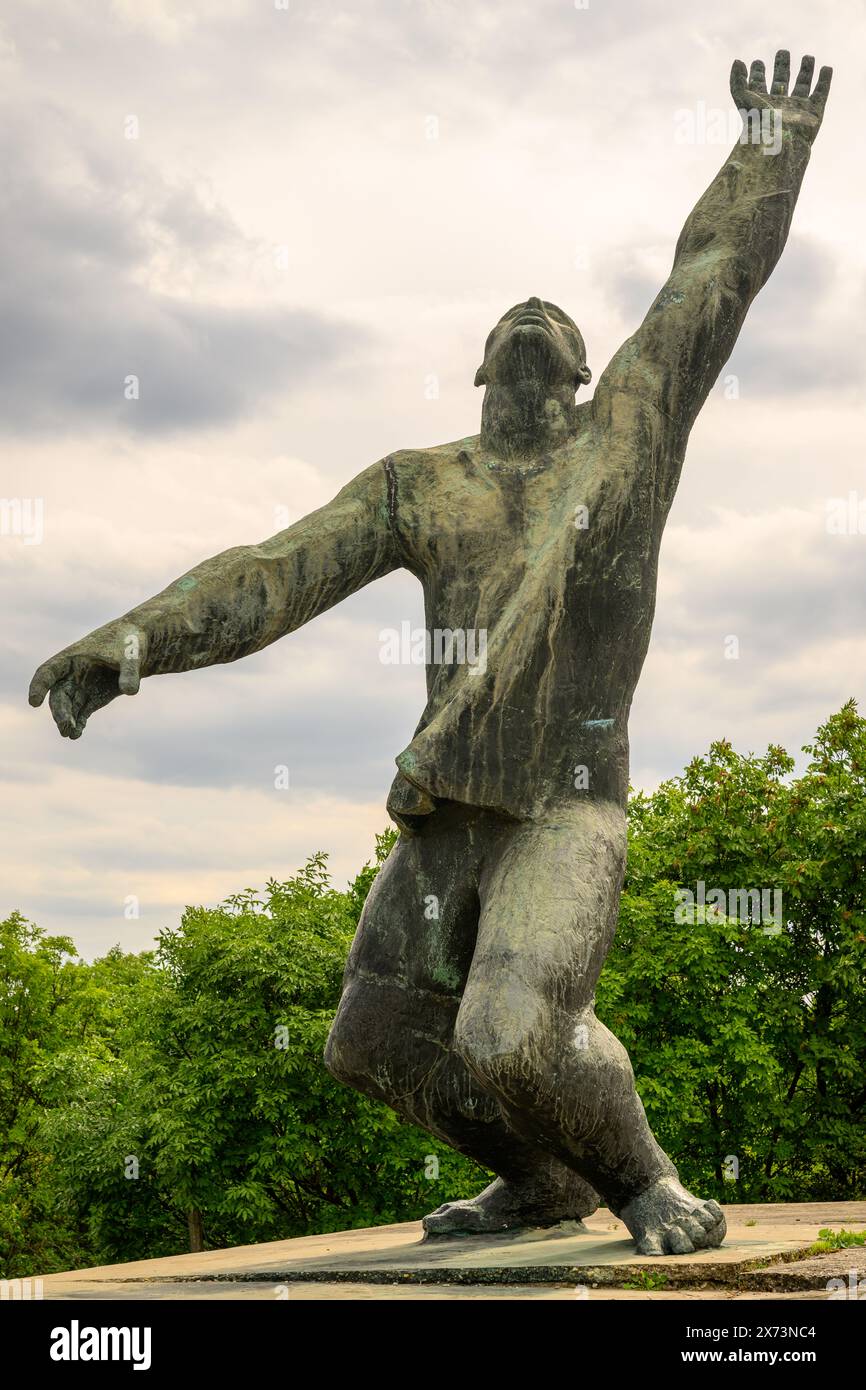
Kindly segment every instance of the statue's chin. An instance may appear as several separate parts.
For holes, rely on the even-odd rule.
[[[569,379],[569,366],[555,341],[548,330],[540,325],[531,324],[515,328],[496,356],[491,375],[491,383],[508,388],[531,384],[554,388]]]

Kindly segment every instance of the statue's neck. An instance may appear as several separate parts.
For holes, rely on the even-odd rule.
[[[505,458],[532,458],[556,446],[574,431],[576,412],[573,388],[567,386],[553,387],[546,383],[532,380],[515,385],[488,384],[483,401],[480,439],[483,450]]]

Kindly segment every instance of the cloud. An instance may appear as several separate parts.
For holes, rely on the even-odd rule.
[[[166,787],[248,788],[272,794],[277,768],[287,767],[294,794],[302,797],[326,794],[361,803],[378,794],[383,801],[396,770],[394,759],[410,740],[425,700],[423,668],[385,666],[380,662],[379,622],[372,620],[371,608],[387,613],[385,596],[370,590],[360,604],[356,598],[262,653],[236,664],[145,681],[135,700],[119,698],[92,718],[81,741],[61,744],[45,707],[38,715],[25,709],[23,681],[12,694],[27,719],[6,769],[12,776],[17,766],[28,781],[31,767],[60,763],[112,779],[145,781]],[[381,581],[392,592],[392,627],[405,618],[422,625],[420,593],[398,578]],[[401,591],[411,599],[411,609],[399,600]]]
[[[731,58],[771,57],[777,37],[744,1],[697,0],[679,14],[648,0],[592,0],[585,11],[565,0],[291,3],[95,0],[82,7],[17,6],[0,35],[4,111],[0,294],[7,315],[0,371],[5,495],[45,499],[45,543],[0,538],[4,660],[0,665],[0,725],[4,773],[0,868],[9,901],[96,951],[119,939],[138,948],[189,901],[209,901],[295,867],[315,848],[331,849],[345,878],[369,855],[398,749],[404,747],[424,704],[422,672],[379,664],[378,630],[423,618],[418,583],[394,574],[265,652],[240,664],[145,683],[141,695],[103,710],[76,745],[59,740],[46,711],[26,707],[25,688],[38,661],[157,591],[206,556],[265,536],[324,502],[355,473],[390,450],[461,438],[477,429],[482,396],[471,387],[487,331],[508,305],[537,292],[578,317],[596,377],[664,283],[682,222],[721,164],[722,148],[677,145],[675,112],[700,100],[725,107]],[[740,375],[739,400],[714,390],[696,426],[662,552],[657,627],[631,719],[634,781],[650,786],[723,733],[745,749],[780,740],[795,751],[827,714],[866,684],[862,537],[828,539],[821,526],[826,497],[862,488],[862,420],[853,380],[862,367],[864,191],[855,179],[858,79],[844,59],[864,33],[863,7],[846,0],[824,10],[790,0],[784,36],[838,65],[833,95],[782,262],[752,309],[730,370]],[[140,891],[149,907],[137,924],[118,917],[124,895]],[[273,788],[275,764],[289,765],[290,792]],[[724,660],[722,639],[739,634],[740,660]],[[140,400],[124,401],[123,378],[139,375]],[[139,117],[140,139],[123,138],[128,114]]]
[[[118,943],[126,950],[144,950],[161,928],[176,926],[185,905],[213,904],[247,886],[263,887],[269,877],[287,878],[317,849],[328,851],[335,885],[343,886],[373,854],[375,838],[388,821],[381,806],[317,795],[203,788],[177,789],[168,802],[163,789],[146,782],[105,778],[81,768],[69,767],[46,773],[39,784],[0,781],[0,917],[17,907],[51,933],[72,935],[80,951],[90,957]]]
[[[859,393],[866,375],[866,343],[861,327],[866,299],[866,282],[861,268],[855,271],[840,262],[832,247],[793,233],[770,280],[749,310],[747,322],[722,375],[735,375],[743,392],[766,399],[779,396],[798,396],[828,391]],[[606,286],[610,303],[632,332],[641,322],[668,276],[673,248],[614,249],[609,258]]]
[[[707,747],[712,738],[728,736],[741,751],[762,751],[770,742],[783,744],[794,756],[824,718],[854,694],[866,711],[866,536],[827,534],[824,507],[809,510],[784,507],[753,515],[720,508],[705,526],[672,525],[667,532],[657,619],[648,658],[632,711],[632,777],[637,785],[651,786]]]
[[[748,324],[724,371],[738,375],[744,390],[765,397],[798,396],[825,391],[860,393],[866,373],[866,353],[861,325],[866,304],[866,285],[862,270],[852,275],[850,268],[840,264],[831,247],[794,234],[770,280],[750,311]]]
[[[56,109],[35,128],[21,116],[6,127],[0,157],[8,170],[0,224],[0,309],[5,327],[0,353],[0,427],[12,433],[65,434],[80,428],[158,434],[229,424],[277,395],[287,395],[346,355],[355,354],[368,335],[358,327],[305,308],[290,309],[261,302],[229,303],[208,285],[200,292],[196,283],[222,269],[237,274],[237,262],[263,254],[219,207],[208,206],[193,187],[170,185],[142,160],[108,156],[95,146],[84,122]],[[49,159],[44,158],[45,139],[55,142]]]

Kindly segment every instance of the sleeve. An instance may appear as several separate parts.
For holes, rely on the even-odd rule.
[[[326,505],[261,544],[232,548],[202,563],[118,621],[121,626],[138,630],[144,637],[142,675],[183,671],[233,661],[262,649],[403,563],[391,522],[387,478],[382,461],[364,471]]]

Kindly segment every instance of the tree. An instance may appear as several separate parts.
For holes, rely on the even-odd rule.
[[[364,898],[393,837],[390,833],[379,839],[376,866],[367,866],[345,893],[331,887],[324,854],[316,855],[288,882],[270,881],[263,899],[246,889],[215,909],[189,908],[179,928],[162,931],[152,964],[142,973],[114,1054],[82,1069],[80,1055],[61,1055],[55,1065],[58,1104],[42,1131],[105,1258],[132,1257],[240,1243],[416,1218],[455,1192],[469,1193],[487,1180],[481,1170],[387,1110],[334,1081],[323,1068],[322,1053],[340,991],[343,967]]]
[[[851,701],[819,729],[803,775],[792,779],[793,759],[775,746],[762,757],[738,755],[724,739],[656,793],[631,798],[629,863],[617,937],[600,983],[599,1011],[630,1051],[642,1100],[664,1147],[675,1156],[687,1184],[728,1201],[847,1199],[862,1196],[866,1183],[866,1018],[864,990],[866,955],[866,724]],[[677,910],[677,890],[689,889],[697,899],[699,883],[724,893],[725,911],[695,905],[691,915]],[[781,894],[780,921],[768,923],[751,888]],[[736,1187],[724,1177],[738,1171]]]
[[[50,1152],[41,1141],[41,1128],[54,1100],[50,1071],[55,1058],[63,1054],[76,1056],[81,1066],[90,1053],[102,1054],[117,1016],[117,952],[93,968],[78,963],[75,948],[69,938],[48,936],[16,911],[0,924],[0,1272],[6,1277],[30,1273],[36,1261],[41,1268],[74,1266],[90,1250],[85,1228],[71,1220],[67,1195]],[[140,966],[135,957],[125,957],[125,969],[134,975]]]

